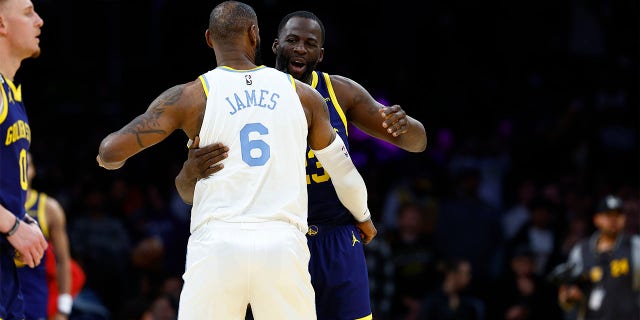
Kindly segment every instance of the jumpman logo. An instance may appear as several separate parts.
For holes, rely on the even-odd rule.
[[[358,242],[360,242],[360,240],[358,240],[355,236],[354,232],[352,230],[352,246],[356,246],[354,245]]]

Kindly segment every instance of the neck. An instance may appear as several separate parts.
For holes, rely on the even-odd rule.
[[[217,66],[226,66],[235,69],[242,70],[246,70],[256,68],[255,59],[248,55],[247,55],[245,51],[240,49],[229,49],[227,50],[220,50],[216,51]]]
[[[312,72],[305,76],[301,79],[300,80],[309,85],[313,84],[312,83],[313,77],[313,72]]]
[[[9,54],[3,49],[6,47],[0,47],[0,73],[6,78],[13,82],[15,75],[21,64],[21,59],[17,59]]]

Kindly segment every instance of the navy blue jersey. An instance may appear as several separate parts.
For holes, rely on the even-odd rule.
[[[309,225],[320,224],[340,224],[353,223],[355,220],[345,207],[343,206],[338,197],[328,174],[324,169],[311,150],[307,147],[307,162],[306,169],[307,173],[308,199],[309,212],[308,213],[308,221]],[[320,72],[314,71],[313,78],[311,86],[315,88],[322,96],[327,104],[331,123],[334,129],[341,137],[348,149],[349,147],[347,139],[348,134],[346,117],[335,96],[328,74]]]
[[[15,259],[16,266],[18,267],[18,272],[22,293],[25,301],[28,301],[29,307],[25,309],[26,320],[38,320],[47,318],[48,289],[46,278],[46,265],[44,262],[46,258],[47,251],[41,260],[44,261],[34,268],[30,268],[19,260]],[[43,193],[32,190],[28,195],[25,206],[27,213],[38,222],[45,238],[49,239],[45,210],[47,195]]]
[[[20,87],[16,87],[11,81],[0,75],[0,204],[20,219],[24,217],[26,192],[28,187],[27,174],[27,152],[30,146],[31,134],[26,112],[22,100]],[[23,319],[24,303],[20,290],[14,258],[14,250],[5,237],[0,237],[0,318]]]
[[[370,301],[368,275],[363,245],[352,215],[341,203],[329,177],[311,151],[307,148],[307,177],[309,214],[308,218],[309,230],[307,234],[307,241],[311,255],[309,263],[309,269],[313,286],[315,291],[316,311],[318,320],[345,319],[368,320],[372,319]],[[337,100],[328,74],[314,71],[312,85],[324,98],[327,104],[332,125],[348,147],[347,136],[347,119]]]
[[[31,139],[31,134],[26,111],[22,101],[20,87],[16,88],[14,84],[9,80],[0,75],[0,91],[2,101],[0,105],[0,203],[7,209],[19,218],[23,219],[25,212],[24,206],[28,184],[27,177],[27,152],[29,148]]]

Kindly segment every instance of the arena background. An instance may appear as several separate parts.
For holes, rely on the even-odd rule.
[[[426,197],[438,200],[455,195],[455,179],[468,168],[490,173],[493,186],[485,186],[484,199],[502,213],[516,201],[516,184],[530,176],[540,186],[556,184],[581,198],[587,207],[606,192],[623,192],[637,202],[640,177],[638,131],[639,112],[638,93],[638,2],[610,0],[513,2],[505,1],[274,1],[250,2],[258,13],[264,64],[274,66],[274,56],[270,49],[280,19],[289,12],[304,9],[316,13],[326,25],[325,58],[318,70],[349,77],[364,85],[378,100],[399,105],[424,124],[429,140],[427,151],[413,155],[354,133],[352,139],[353,154],[369,186],[371,208],[379,222],[393,188],[411,177],[424,177]],[[163,0],[124,1],[110,0],[75,1],[63,0],[32,0],[45,22],[41,37],[42,57],[24,61],[15,79],[21,84],[32,128],[32,151],[38,170],[35,186],[59,199],[67,211],[71,240],[77,240],[72,227],[93,204],[91,195],[101,194],[111,217],[125,225],[131,239],[116,258],[124,260],[108,277],[146,274],[128,261],[129,253],[144,236],[134,233],[128,214],[146,206],[155,191],[168,208],[175,194],[173,180],[185,158],[185,134],[177,131],[166,141],[133,157],[122,170],[110,172],[98,167],[95,158],[100,140],[145,110],[153,98],[170,86],[190,81],[215,66],[215,56],[203,39],[210,11],[219,2]],[[131,284],[107,284],[91,279],[114,314],[121,311],[123,303],[111,294]],[[115,210],[113,204],[116,193],[124,205]],[[101,273],[90,270],[95,263],[86,265],[90,279]],[[88,260],[76,251],[74,242],[70,243],[77,258]]]

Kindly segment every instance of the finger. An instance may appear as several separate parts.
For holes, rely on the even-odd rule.
[[[209,176],[223,169],[224,165],[223,164],[219,164],[210,167],[205,170],[205,176]]]
[[[391,127],[388,131],[390,133],[395,137],[396,137],[407,132],[408,130],[407,123],[405,119],[402,119],[399,121]]]
[[[209,167],[215,166],[217,164],[228,157],[228,153],[224,152],[216,152],[216,154],[212,154],[212,157],[205,162],[208,168]]]
[[[200,140],[199,136],[195,136],[193,140],[193,143],[191,144],[190,149],[195,149],[199,148],[199,144]]]
[[[35,267],[34,262],[34,260],[30,252],[28,250],[25,254],[21,254],[20,256],[20,260],[26,265],[27,265],[31,268],[33,268]]]
[[[386,128],[390,128],[406,118],[406,114],[402,113],[394,113],[394,114],[387,117],[383,122],[383,127]]]
[[[30,251],[30,253],[33,260],[34,266],[34,267],[39,265],[44,253],[44,251],[42,251],[39,244],[36,244]]]
[[[193,149],[197,149],[199,146],[199,136],[197,136],[193,139],[189,139],[187,143],[187,147],[189,150]],[[197,144],[195,140],[196,140],[197,139],[198,141]]]
[[[379,111],[382,117],[386,119],[397,112],[402,109],[397,105],[387,107],[383,108],[382,107]]]

